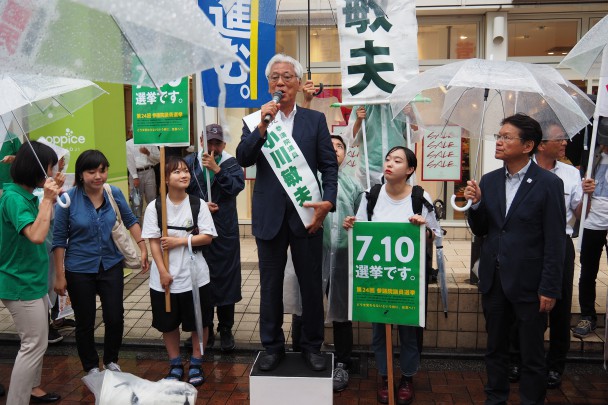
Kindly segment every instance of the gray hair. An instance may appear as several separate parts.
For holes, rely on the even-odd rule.
[[[292,65],[295,73],[299,80],[301,80],[303,76],[304,71],[302,65],[296,60],[292,57],[284,54],[279,53],[274,55],[269,61],[265,69],[265,76],[268,78],[270,74],[270,71],[273,65],[277,63],[288,63]]]

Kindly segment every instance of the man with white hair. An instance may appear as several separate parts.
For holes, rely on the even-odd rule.
[[[261,371],[269,371],[277,367],[285,354],[285,338],[282,327],[283,319],[283,281],[288,247],[290,248],[302,298],[302,329],[301,342],[302,354],[307,364],[312,370],[319,371],[326,369],[325,358],[319,353],[324,336],[322,280],[321,271],[323,234],[322,225],[327,213],[335,209],[336,202],[338,165],[324,114],[295,105],[295,99],[302,86],[303,69],[300,63],[287,55],[277,54],[269,61],[265,72],[269,82],[269,92],[274,95],[281,91],[282,97],[278,102],[271,101],[263,105],[260,111],[244,118],[243,134],[237,149],[237,160],[242,167],[256,166],[257,170],[252,207],[252,232],[256,239],[258,250],[261,292],[260,313],[260,337],[266,352],[262,354],[258,363]],[[321,172],[322,187],[317,179],[316,172]]]

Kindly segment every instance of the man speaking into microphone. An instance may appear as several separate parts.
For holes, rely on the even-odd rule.
[[[322,283],[321,273],[323,221],[328,212],[333,210],[336,202],[338,165],[324,114],[297,106],[294,101],[302,85],[303,68],[299,62],[287,55],[277,54],[269,62],[265,70],[273,100],[262,106],[261,110],[244,118],[243,134],[236,151],[237,160],[243,168],[256,164],[257,171],[252,204],[252,232],[255,237],[258,250],[260,278],[260,337],[265,350],[258,362],[261,371],[270,371],[278,366],[285,354],[285,337],[283,331],[283,281],[288,247],[290,248],[302,299],[302,356],[311,370],[320,371],[326,369],[325,358],[319,353],[324,336]],[[321,184],[316,176],[317,172],[321,173]]]

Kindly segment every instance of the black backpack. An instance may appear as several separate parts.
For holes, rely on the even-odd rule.
[[[418,185],[414,185],[411,194],[412,202],[412,207],[415,214],[422,215],[422,207],[425,206],[429,212],[434,212],[434,206],[424,198],[424,189]],[[371,221],[374,209],[378,199],[382,184],[375,184],[370,190],[365,192],[367,201],[367,211],[368,221]],[[432,243],[426,243],[425,262],[427,283],[435,283],[437,279],[437,270],[432,268]]]
[[[179,230],[184,230],[188,232],[192,231],[192,235],[199,235],[198,223],[197,223],[200,210],[200,199],[196,196],[189,194],[190,205],[192,213],[193,221],[193,225],[190,227],[185,227],[167,226],[168,229]],[[162,229],[162,210],[161,201],[160,197],[155,200],[155,205],[157,213],[158,226]],[[193,246],[193,252],[202,251],[202,246]]]
[[[432,204],[427,201],[424,197],[424,190],[421,186],[415,185],[412,190],[411,196],[412,200],[412,207],[415,214],[421,215],[423,204],[429,212],[433,212],[434,208]],[[373,214],[374,209],[378,199],[382,184],[375,184],[370,190],[365,192],[367,201],[367,209],[368,221],[371,221]]]

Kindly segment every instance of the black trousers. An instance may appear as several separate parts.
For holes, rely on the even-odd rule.
[[[217,314],[218,324],[218,331],[221,329],[226,329],[231,330],[234,324],[235,304],[227,304],[229,305],[224,305],[210,308],[211,314],[211,319],[213,319],[214,313]],[[213,332],[213,323],[210,328],[210,332]]]
[[[547,374],[544,351],[544,333],[547,323],[546,313],[539,313],[539,301],[527,303],[514,303],[509,301],[503,291],[499,275],[500,270],[496,269],[492,286],[489,292],[482,295],[482,305],[486,323],[487,339],[487,351],[485,357],[487,375],[486,394],[486,404],[506,404],[509,396],[508,364],[509,360],[509,336],[514,319],[518,329],[518,340],[521,351],[521,357],[520,404],[543,404],[546,392]]]
[[[570,331],[574,268],[575,252],[574,245],[571,238],[568,238],[566,244],[566,251],[562,284],[561,299],[558,300],[549,315],[550,335],[550,347],[546,357],[547,365],[548,369],[563,374],[565,367],[566,357],[570,347]]]
[[[285,336],[282,328],[283,320],[283,286],[284,272],[287,259],[287,248],[290,247],[296,275],[299,283],[302,302],[302,334],[300,344],[303,351],[318,352],[324,339],[324,320],[323,297],[321,268],[322,246],[322,229],[311,235],[303,237],[296,236],[290,228],[288,222],[284,219],[281,228],[276,236],[271,240],[256,239],[258,251],[260,278],[260,336],[262,344],[269,353],[285,352]]]
[[[123,310],[123,297],[124,283],[122,262],[104,271],[101,265],[98,273],[78,273],[66,271],[67,288],[72,304],[76,321],[75,333],[77,349],[84,371],[88,372],[92,368],[99,367],[99,357],[95,347],[94,332],[96,317],[96,295],[100,296],[102,308],[102,312],[105,329],[103,363],[117,362],[122,339],[124,326]]]
[[[596,288],[596,280],[598,272],[600,259],[606,242],[607,230],[593,230],[585,228],[582,236],[583,238],[580,255],[581,270],[579,282],[579,301],[581,309],[581,317],[590,317],[594,321],[598,320],[595,308]]]

